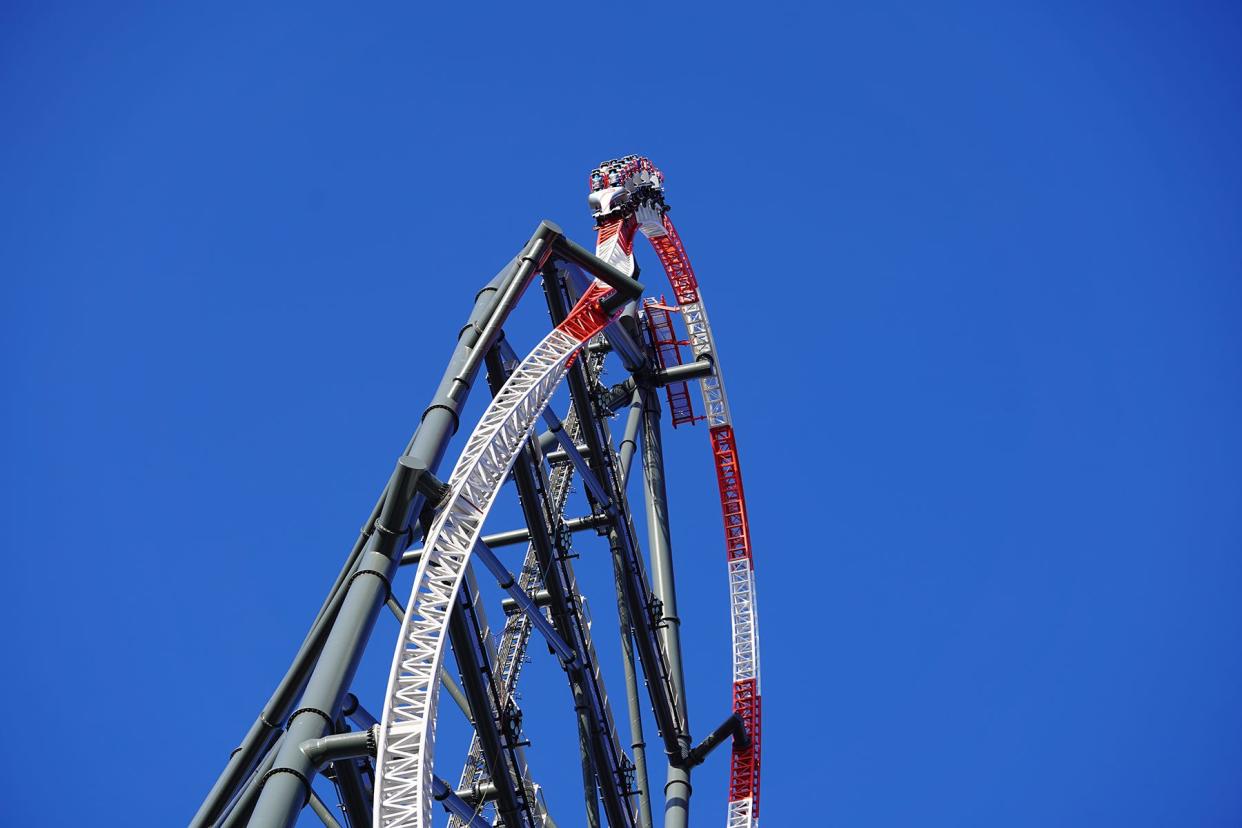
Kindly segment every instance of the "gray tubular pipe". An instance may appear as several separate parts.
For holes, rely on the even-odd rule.
[[[712,375],[716,369],[710,357],[702,357],[691,362],[679,365],[670,366],[665,369],[651,372],[647,379],[650,385],[659,387],[681,381],[688,381]]]
[[[355,574],[346,582],[342,604],[295,713],[288,722],[287,734],[256,806],[251,824],[265,828],[290,828],[304,803],[315,770],[298,747],[304,741],[324,736],[335,720],[396,570],[411,517],[420,511],[424,496],[404,491],[399,498],[391,489]],[[469,322],[463,329],[438,392],[426,411],[393,479],[406,467],[416,485],[421,469],[434,473],[444,456],[449,440],[458,427],[460,414],[482,356],[493,345],[500,329],[496,322],[505,319],[524,288],[514,284],[534,273],[529,261],[521,261],[515,271],[501,275],[497,299],[485,291],[480,294]],[[524,255],[537,245],[534,238]]]
[[[578,666],[575,653],[538,608],[537,602],[518,585],[514,576],[485,544],[477,543],[474,554],[497,579],[500,586],[521,609],[555,652],[568,670]]]
[[[298,696],[303,690],[344,597],[343,586],[355,571],[386,496],[386,490],[380,494],[362,531],[291,665],[237,749],[232,753],[225,767],[190,823],[190,828],[205,828],[215,822],[260,758],[277,737]],[[498,294],[516,276],[517,262],[516,256],[476,295],[474,308],[466,325],[459,334],[459,342],[433,403],[422,416],[425,422],[432,411],[442,411],[451,416],[453,432],[457,426],[457,415],[463,400],[448,396],[457,392],[457,376],[481,330],[480,323],[488,317],[496,303]],[[436,469],[444,453],[443,443],[436,450],[429,468]],[[422,424],[406,445],[405,455],[411,453],[422,429]]]
[[[646,389],[643,393],[643,424],[642,431],[644,486],[653,592],[663,605],[662,628],[655,631],[663,640],[671,683],[680,707],[680,717],[685,729],[679,736],[682,757],[690,752],[689,725],[680,643],[680,619],[678,613],[660,429],[660,407],[654,391]],[[665,828],[687,828],[689,817],[689,801],[692,792],[689,767],[670,760],[665,791]]]
[[[618,445],[618,453],[623,491],[628,483],[632,461],[636,451],[639,428],[641,424],[643,404],[642,393],[640,389],[635,389],[632,395],[622,439]]]
[[[470,806],[456,794],[453,790],[445,781],[438,777],[433,777],[432,795],[434,799],[442,803],[446,810],[463,821],[468,828],[491,828],[490,823],[478,816]]]
[[[376,727],[361,731],[350,731],[307,740],[300,745],[300,750],[317,770],[330,762],[370,755],[374,755],[378,738],[378,724]]]
[[[342,828],[339,822],[335,818],[326,804],[318,794],[312,790],[310,794],[310,798],[308,803],[312,810],[320,819],[327,828]]]
[[[364,708],[352,692],[346,695],[341,713],[360,728],[365,729],[373,727],[379,723],[377,719]]]
[[[493,549],[501,547],[527,543],[532,539],[528,527],[483,536],[480,541]],[[609,516],[596,514],[564,520],[564,530],[574,533],[600,528],[607,525],[611,520]],[[417,565],[423,552],[422,547],[405,551],[400,562],[402,566]]]
[[[639,790],[639,805],[637,815],[639,828],[652,828],[652,813],[649,776],[646,755],[646,744],[644,734],[634,651],[633,628],[627,603],[624,599],[624,576],[616,568],[619,562],[614,558],[614,576],[616,587],[622,658],[626,689],[627,707],[636,780]]]
[[[262,759],[241,791],[232,807],[225,814],[221,824],[222,828],[233,828],[247,824],[263,785],[264,778],[273,765],[279,747],[284,737],[281,737]]]

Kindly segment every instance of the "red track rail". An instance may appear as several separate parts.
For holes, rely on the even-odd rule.
[[[695,357],[708,353],[716,367],[715,375],[702,382],[706,417],[694,417],[686,384],[668,394],[674,426],[704,418],[710,421],[709,435],[721,504],[729,576],[733,641],[733,707],[746,726],[748,741],[736,740],[730,763],[728,828],[758,825],[761,757],[761,702],[755,585],[751,540],[739,455],[720,372],[720,365],[703,305],[698,282],[679,235],[667,215],[663,199],[663,176],[646,158],[631,157],[604,165],[591,176],[591,202],[600,218],[597,254],[633,273],[632,242],[636,228],[647,236],[662,264],[688,328]],[[667,306],[648,304],[645,309],[660,367],[681,363],[680,341],[674,336],[670,310]]]

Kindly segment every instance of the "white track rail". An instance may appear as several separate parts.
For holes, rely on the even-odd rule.
[[[387,828],[431,828],[433,807],[432,788],[439,682],[450,616],[458,590],[487,515],[518,453],[565,374],[571,359],[585,343],[610,320],[599,308],[599,298],[608,289],[597,282],[561,325],[548,334],[519,366],[491,402],[470,437],[449,479],[449,491],[427,535],[393,660],[381,722],[374,804],[375,825]]]
[[[374,804],[375,825],[385,828],[430,828],[433,810],[432,786],[439,673],[443,663],[449,617],[485,519],[510,468],[579,349],[609,321],[597,302],[608,289],[597,281],[567,319],[553,331],[520,364],[490,404],[470,437],[449,481],[449,491],[427,535],[393,661],[381,722]],[[698,284],[679,236],[665,212],[661,173],[648,160],[632,157],[603,166],[601,179],[593,175],[591,202],[601,220],[596,255],[627,274],[634,273],[633,238],[638,229],[650,240],[666,270],[695,355],[711,357],[716,370],[700,382],[724,517],[732,626],[734,710],[745,722],[750,739],[747,748],[733,748],[727,828],[755,828],[759,825],[760,705],[758,618],[748,521],[736,442],[718,354]],[[503,689],[512,692],[528,630],[515,628],[511,647],[502,642],[500,661]]]
[[[497,647],[496,676],[505,696],[514,697],[532,630],[532,622],[525,612],[515,612],[507,618]],[[471,744],[460,779],[459,788],[466,789],[485,780],[487,775],[482,745],[476,731],[472,737]],[[573,465],[566,463],[556,466],[551,472],[548,488],[552,508],[563,517],[573,475]],[[527,546],[517,584],[529,595],[544,587],[544,579],[533,542]],[[562,425],[575,444],[580,442],[582,429],[575,410],[571,408]],[[598,664],[590,633],[590,621],[580,620],[578,628],[591,663]],[[604,353],[592,353],[587,359],[588,375],[593,378],[598,374],[605,357]],[[607,731],[612,734],[613,752],[621,756],[622,750],[617,740],[615,726],[610,726]],[[454,815],[449,822],[450,828],[460,828],[466,824]],[[598,693],[606,699],[602,678]],[[572,575],[572,568],[567,560],[561,563]],[[578,598],[575,588],[571,594]]]

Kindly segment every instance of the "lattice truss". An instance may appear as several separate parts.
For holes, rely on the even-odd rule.
[[[599,231],[593,256],[563,240],[560,230],[545,224],[510,267],[523,275],[498,304],[515,299],[539,271],[556,325],[523,359],[512,353],[497,326],[478,325],[473,369],[450,368],[449,399],[470,388],[470,374],[485,358],[494,396],[468,437],[451,473],[424,507],[422,549],[404,551],[418,561],[405,607],[387,598],[401,620],[382,710],[366,752],[330,766],[346,819],[355,828],[367,822],[385,828],[430,828],[442,805],[453,828],[538,828],[555,825],[527,763],[516,691],[532,636],[543,635],[559,659],[572,691],[582,751],[588,818],[565,815],[560,824],[644,828],[651,825],[653,785],[638,747],[644,740],[636,705],[646,703],[654,715],[666,761],[686,779],[680,796],[689,799],[688,773],[722,740],[729,739],[728,827],[759,825],[761,690],[755,572],[739,453],[717,349],[696,275],[663,201],[663,176],[648,160],[632,156],[602,165],[591,177],[591,200]],[[658,389],[663,388],[673,426],[705,422],[721,502],[732,648],[732,715],[697,747],[691,743],[677,634],[669,628],[659,590],[653,590],[632,519],[626,483],[635,454],[651,461],[638,446],[658,445]],[[607,537],[618,591],[631,729],[627,739],[618,731],[570,553],[571,533],[586,529]],[[285,826],[264,785],[282,771],[305,782],[305,803],[321,806],[307,779],[319,768],[282,766],[281,741],[268,742],[266,758],[249,742],[240,748],[191,826],[259,824]],[[450,687],[476,729],[454,789],[436,766],[436,732],[447,651],[452,648],[467,693]],[[483,541],[484,524],[506,480],[514,480],[522,499],[526,550],[519,568],[510,573]],[[634,238],[647,237],[669,280],[672,300],[614,301],[635,270]],[[512,601],[498,635],[493,635],[475,575],[480,563],[490,570]],[[259,720],[268,729],[310,710],[340,732],[345,684],[326,710],[292,700]],[[618,353],[630,378],[610,389],[602,383],[603,367],[609,355]],[[575,478],[590,504],[590,515],[572,520],[565,516]],[[568,376],[572,403],[562,422],[548,407]],[[607,421],[628,404],[625,434],[616,442]],[[336,585],[347,592],[361,573],[390,576],[355,564],[354,575]],[[346,796],[350,768],[361,769],[356,786],[362,798]],[[695,413],[690,388],[700,387],[702,415]],[[372,516],[369,532],[395,533]],[[664,824],[685,825],[673,807]],[[565,300],[577,290],[582,296],[567,310]],[[550,426],[542,438],[534,433],[541,420]],[[655,428],[654,444],[638,435]],[[583,280],[580,267],[600,278]],[[656,498],[648,477],[644,494]]]
[[[428,535],[394,661],[380,742],[380,771],[375,800],[377,824],[386,826],[429,825],[432,811],[432,773],[438,681],[451,602],[497,491],[576,352],[609,322],[582,304],[515,369],[482,418],[450,478],[450,493]],[[709,426],[725,524],[734,660],[735,712],[747,729],[749,748],[733,751],[728,825],[757,825],[759,715],[757,613],[747,518],[730,412],[719,368],[699,380]],[[668,276],[688,333],[687,343],[693,359],[719,359],[698,284],[677,231],[658,204],[641,203],[631,212],[601,222],[596,252],[599,258],[628,275],[634,271],[633,236],[640,230],[651,242]],[[629,763],[620,747],[588,629],[578,613],[574,645],[591,663],[587,693],[605,713],[594,725],[608,736],[611,774],[622,774]],[[530,619],[519,612],[508,619],[496,655],[500,697],[511,699],[531,632]],[[482,745],[476,734],[459,783],[463,790],[487,781]],[[563,510],[572,471],[568,464],[555,469],[547,492],[552,509]],[[656,680],[667,681],[674,729],[683,727],[676,715],[682,704],[667,673],[667,654],[660,640]],[[533,544],[528,549],[518,581],[527,592],[538,588],[541,578]],[[582,426],[573,413],[566,429],[573,444],[581,438]],[[669,353],[667,342],[650,342],[656,354]],[[529,781],[522,777],[514,782],[531,793]],[[465,815],[452,817],[452,825],[466,825]],[[599,359],[591,359],[589,374],[597,372]]]
[[[380,770],[375,793],[376,821],[383,826],[431,825],[433,801],[431,794],[439,681],[450,614],[469,560],[482,531],[483,523],[516,456],[563,377],[569,359],[581,346],[583,341],[558,329],[551,332],[519,367],[492,402],[466,446],[449,481],[450,492],[428,534],[398,641],[380,732],[379,757]]]

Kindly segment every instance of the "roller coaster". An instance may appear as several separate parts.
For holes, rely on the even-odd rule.
[[[577,723],[583,784],[581,816],[559,815],[563,825],[651,828],[654,805],[643,728],[643,705],[651,712],[667,759],[662,824],[677,828],[689,824],[692,771],[720,746],[729,745],[728,828],[759,825],[761,695],[754,565],[738,449],[718,352],[698,279],[668,213],[662,172],[644,157],[608,160],[590,174],[588,201],[598,229],[594,253],[571,241],[554,223],[542,222],[523,248],[479,293],[439,386],[373,509],[292,663],[191,820],[192,826],[292,826],[307,807],[327,826],[429,827],[444,812],[450,826],[528,828],[557,825],[525,756],[533,736],[523,729],[517,684],[535,635],[547,645],[564,674]],[[723,517],[725,575],[732,628],[732,709],[706,737],[692,741],[687,710],[661,429],[663,396],[673,428],[705,424]],[[573,538],[588,531],[606,540],[615,584],[630,741],[618,731],[574,568]],[[401,624],[379,718],[351,691],[363,651],[385,607]],[[514,352],[504,326],[528,287],[541,279],[552,329],[525,358]],[[473,728],[467,760],[454,783],[436,760],[436,733],[442,688]],[[492,397],[445,481],[436,476],[481,368]],[[649,241],[669,280],[672,300],[644,297],[633,252],[639,233]],[[512,481],[526,526],[484,535],[485,522],[507,481]],[[626,490],[636,456],[641,466],[648,558],[643,556]],[[502,628],[493,635],[479,585],[480,566],[504,593]],[[403,606],[391,587],[399,567],[414,568],[413,588]],[[317,773],[331,780],[339,802],[330,805],[311,785]],[[603,381],[605,364],[618,359],[626,379],[610,386]],[[575,478],[590,510],[579,516],[569,508]],[[525,545],[525,555],[514,569],[495,549]],[[554,412],[554,396],[563,383],[568,388],[568,411]],[[614,436],[611,423],[624,414],[623,430]]]

